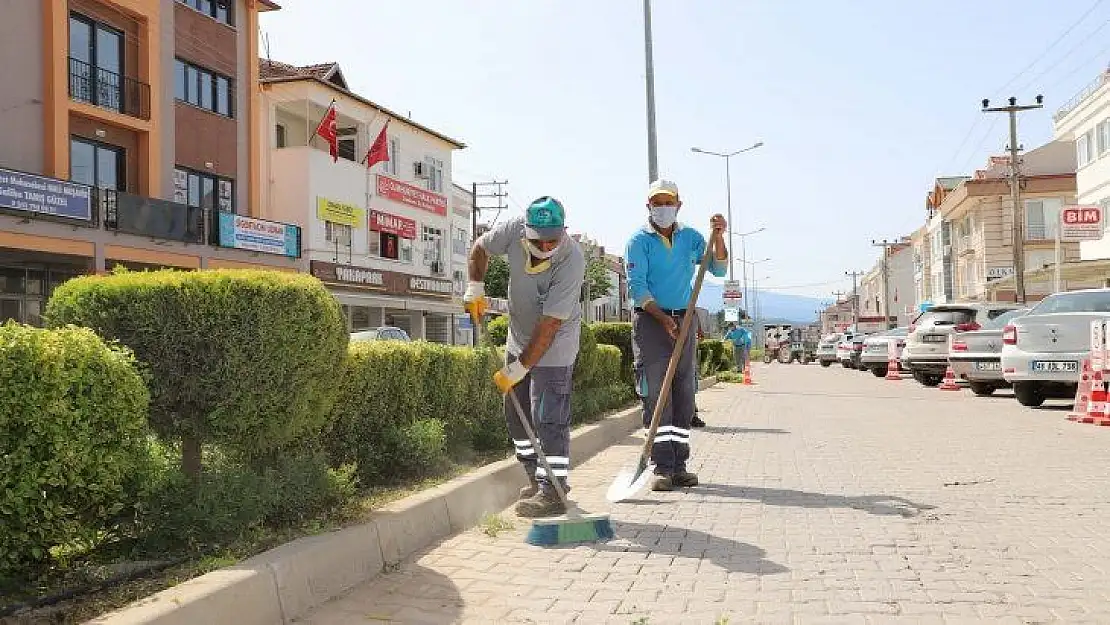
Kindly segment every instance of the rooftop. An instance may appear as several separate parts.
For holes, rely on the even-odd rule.
[[[1110,68],[1107,68],[1098,75],[1092,82],[1087,84],[1079,93],[1074,96],[1056,111],[1053,116],[1053,121],[1058,122],[1069,113],[1077,108],[1093,95],[1105,84],[1110,80]]]

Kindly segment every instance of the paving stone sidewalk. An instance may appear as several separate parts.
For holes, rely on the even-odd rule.
[[[720,385],[698,396],[708,427],[695,432],[692,463],[703,485],[680,493],[644,493],[639,500],[613,505],[604,502],[604,491],[619,469],[635,461],[641,439],[636,435],[572,470],[573,496],[586,511],[609,511],[619,537],[607,544],[538,549],[522,543],[528,524],[505,511],[516,527],[491,537],[478,528],[447,539],[298,621],[307,625],[342,625],[358,623],[609,623],[632,624],[1045,622],[1110,623],[1110,429],[1065,422],[1062,409],[1023,409],[1007,394],[988,399],[924,388],[911,380],[890,382],[839,368],[776,364],[756,368],[756,386]]]

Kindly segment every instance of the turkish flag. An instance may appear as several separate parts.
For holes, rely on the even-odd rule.
[[[368,169],[379,162],[387,162],[390,160],[388,150],[387,128],[390,120],[387,120],[374,142],[369,149],[365,158]]]
[[[337,162],[338,158],[337,108],[336,102],[333,100],[323,118],[320,122],[314,134],[319,136],[325,140],[329,146],[329,153],[333,158],[333,162]]]

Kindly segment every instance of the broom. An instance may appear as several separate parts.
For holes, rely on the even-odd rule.
[[[577,509],[570,506],[566,494],[551,468],[531,425],[515,393],[511,389],[507,394],[537,456],[567,513],[563,516],[533,520],[532,527],[525,539],[525,543],[537,546],[549,546],[566,544],[602,541],[612,539],[615,535],[609,516],[604,514],[595,514],[583,515]],[[479,320],[472,309],[471,315],[476,330],[479,334],[479,343],[484,325],[484,319]]]
[[[664,407],[670,396],[673,378],[684,349],[685,341],[695,316],[696,303],[714,247],[714,238],[711,236],[700,264],[675,345],[668,363],[659,397],[655,405],[651,422],[636,468],[632,470],[621,471],[608,489],[606,497],[610,502],[618,502],[630,498],[643,488],[652,475],[647,470],[655,437],[658,429]]]

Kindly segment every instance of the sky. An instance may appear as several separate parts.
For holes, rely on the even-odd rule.
[[[936,0],[928,2],[793,0],[654,0],[652,16],[660,176],[678,183],[684,204],[679,219],[705,230],[712,213],[727,214],[724,161],[691,152],[691,147],[730,153],[762,140],[765,146],[732,159],[732,230],[766,230],[747,238],[747,260],[772,259],[756,268],[761,288],[824,298],[852,286],[844,271],[871,269],[881,251],[870,242],[908,235],[925,221],[924,199],[937,175],[969,175],[1009,143],[1005,115],[981,113],[979,100],[988,97],[999,103],[1013,94],[1023,104],[1043,93],[1046,108],[1020,115],[1020,143],[1028,150],[1052,139],[1052,113],[1092,81],[1110,60],[1110,3],[1091,0]],[[648,184],[643,7],[640,0],[282,0],[283,10],[263,15],[260,25],[272,59],[297,64],[338,61],[352,91],[468,144],[453,156],[453,181],[466,186],[475,181],[508,180],[509,207],[501,218],[520,213],[532,198],[552,194],[566,205],[569,226],[618,253],[646,217],[645,196]]]

